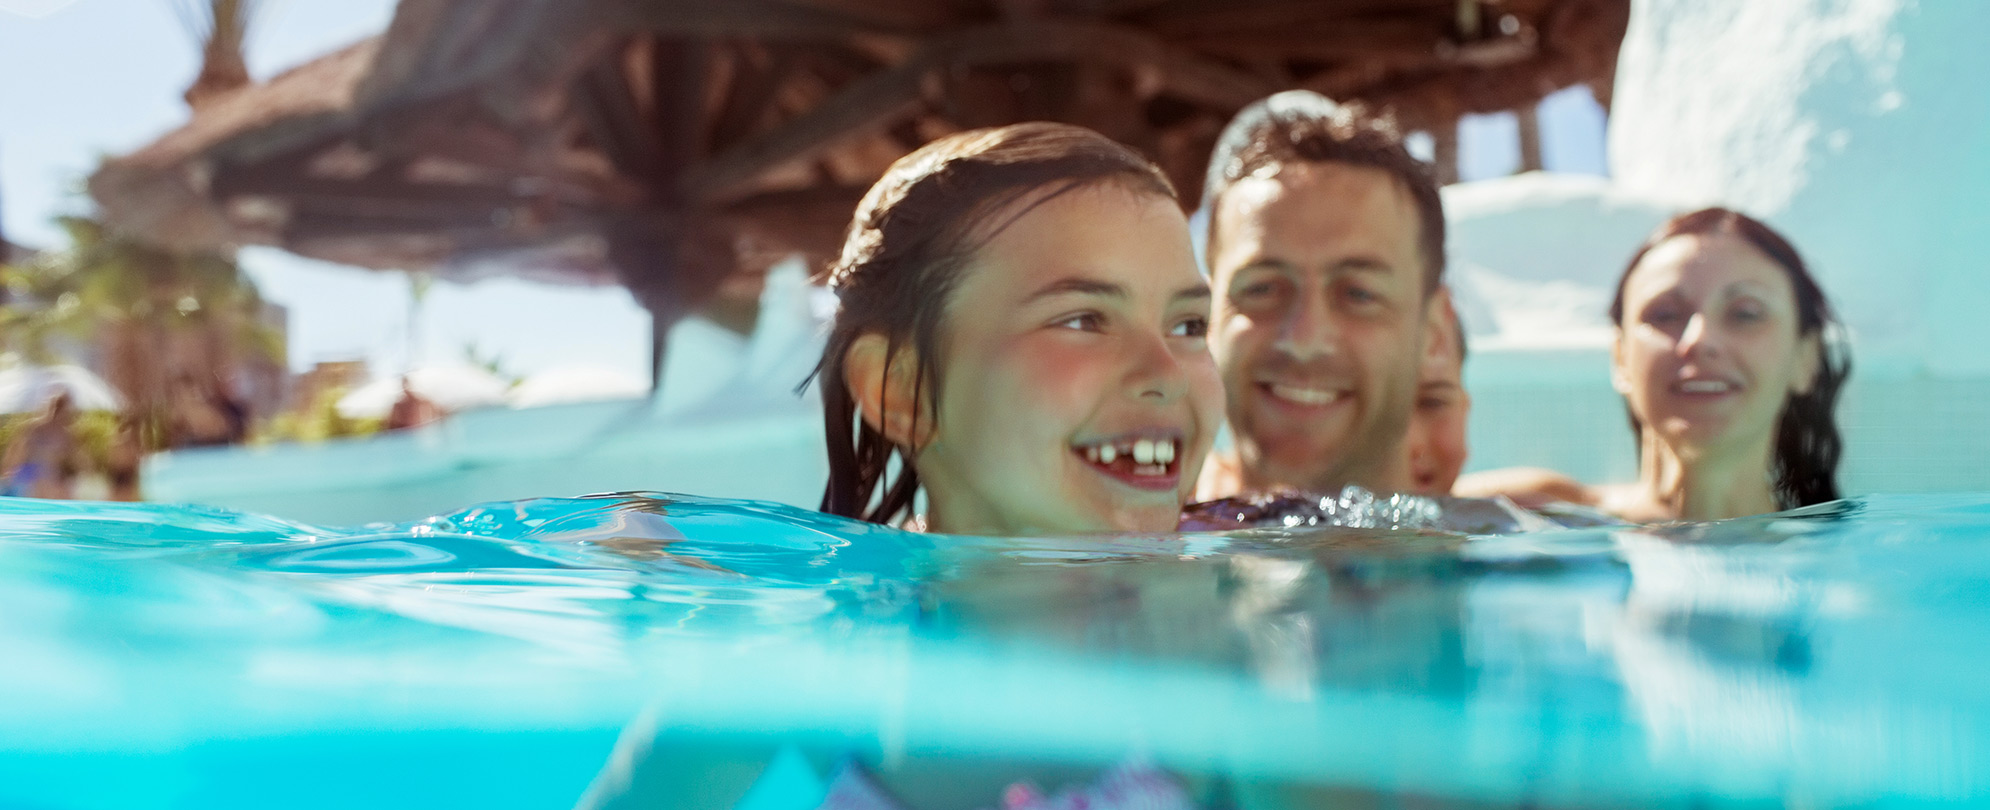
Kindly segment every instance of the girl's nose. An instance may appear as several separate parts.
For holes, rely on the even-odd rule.
[[[1166,338],[1158,335],[1138,338],[1130,380],[1133,384],[1131,388],[1139,398],[1172,401],[1186,392],[1188,382],[1186,372]]]

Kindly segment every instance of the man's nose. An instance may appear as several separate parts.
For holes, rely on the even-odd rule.
[[[1300,361],[1333,354],[1338,347],[1339,330],[1333,319],[1327,296],[1318,292],[1300,296],[1295,305],[1286,312],[1280,324],[1275,348]]]

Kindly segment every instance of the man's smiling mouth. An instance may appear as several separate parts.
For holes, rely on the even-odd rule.
[[[1265,382],[1257,383],[1259,389],[1273,398],[1287,403],[1304,407],[1319,408],[1331,405],[1343,398],[1345,392],[1327,388]]]

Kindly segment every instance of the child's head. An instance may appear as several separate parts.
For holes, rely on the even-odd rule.
[[[1204,342],[1210,295],[1193,258],[1187,225],[1166,179],[1140,155],[1087,129],[1033,122],[939,139],[898,161],[860,203],[840,260],[828,272],[841,304],[819,371],[827,420],[830,479],[823,510],[886,523],[906,513],[917,490],[926,489],[930,528],[953,533],[1028,534],[1092,531],[1172,531],[1221,418],[1221,385]]]

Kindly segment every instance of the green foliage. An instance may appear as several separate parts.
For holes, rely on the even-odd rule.
[[[283,412],[270,420],[249,439],[251,444],[266,444],[280,442],[319,442],[331,439],[359,437],[376,433],[382,428],[382,420],[376,418],[348,419],[339,414],[335,404],[348,392],[340,386],[321,391],[315,399],[305,407]]]
[[[115,413],[104,411],[89,411],[76,414],[71,433],[77,441],[87,469],[102,470],[107,468],[110,447],[118,426],[118,418]],[[0,449],[10,447],[16,435],[37,417],[39,413],[0,414]]]

